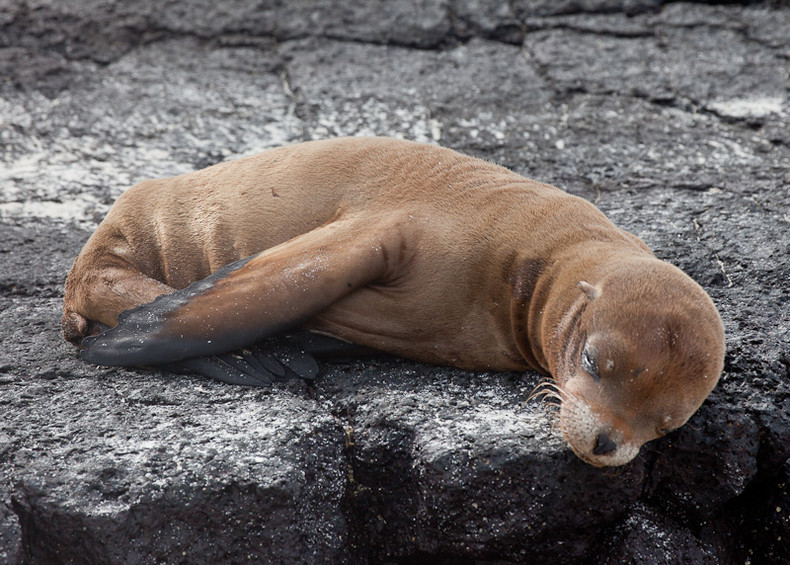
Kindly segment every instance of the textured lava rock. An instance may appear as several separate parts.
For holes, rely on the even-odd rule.
[[[788,78],[790,9],[786,6],[625,1],[511,2],[446,0],[367,2],[147,2],[0,0],[0,312],[4,321],[0,358],[0,563],[276,562],[281,563],[642,563],[787,563],[790,559],[790,466],[790,94]],[[722,382],[687,426],[645,447],[637,460],[621,469],[597,470],[575,458],[551,424],[552,409],[527,400],[540,376],[466,372],[383,357],[325,365],[313,387],[294,381],[257,391],[152,371],[98,368],[81,363],[58,333],[63,279],[76,253],[119,193],[141,179],[178,174],[289,142],[338,135],[391,135],[439,143],[495,161],[589,199],[708,289],[723,315],[728,349]]]

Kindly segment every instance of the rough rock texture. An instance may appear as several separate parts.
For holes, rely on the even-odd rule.
[[[0,563],[535,563],[786,563],[790,561],[790,194],[790,9],[786,2],[709,5],[640,0],[495,1],[468,0],[150,2],[0,0],[0,309],[5,327],[0,346]],[[331,135],[393,135],[442,144],[498,162],[587,198],[705,286],[721,310],[728,336],[725,374],[719,387],[686,427],[648,446],[624,469],[597,470],[582,463],[566,447],[541,404],[526,401],[539,375],[476,374],[385,358],[327,365],[313,388],[294,381],[261,391],[153,372],[98,368],[81,364],[58,334],[63,280],[72,258],[115,198],[137,180],[180,173],[281,144]]]

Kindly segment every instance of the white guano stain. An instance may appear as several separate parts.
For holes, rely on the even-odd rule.
[[[783,100],[780,96],[767,97],[741,98],[717,101],[711,104],[711,108],[718,113],[735,118],[761,118],[770,115],[784,115]]]
[[[42,218],[62,220],[86,220],[89,211],[106,211],[106,206],[100,203],[91,195],[83,194],[66,201],[28,201],[0,203],[0,217],[27,218]]]

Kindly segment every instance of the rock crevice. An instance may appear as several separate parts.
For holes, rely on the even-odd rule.
[[[0,310],[6,323],[0,351],[0,563],[156,563],[160,562],[393,563],[629,563],[782,564],[790,561],[790,286],[790,119],[788,5],[635,1],[504,2],[435,0],[376,2],[170,2],[164,11],[154,2],[0,1]],[[475,374],[384,357],[325,365],[313,388],[294,381],[258,391],[151,371],[100,368],[82,364],[58,333],[63,281],[73,258],[115,198],[127,187],[146,178],[169,176],[290,142],[343,135],[387,135],[438,143],[497,162],[591,200],[613,220],[704,285],[719,308],[727,331],[727,358],[722,382],[687,426],[647,446],[632,465],[604,472],[584,464],[570,452],[537,402],[526,402],[540,375]]]

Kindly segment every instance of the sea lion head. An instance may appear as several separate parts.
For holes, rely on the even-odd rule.
[[[554,348],[555,360],[554,376],[561,403],[559,421],[565,439],[580,458],[595,466],[617,466],[630,462],[646,442],[662,436],[684,424],[699,407],[717,383],[723,366],[724,334],[722,322],[712,301],[700,286],[676,267],[651,258],[615,268],[598,282],[577,281],[580,296],[556,332],[565,348]]]

